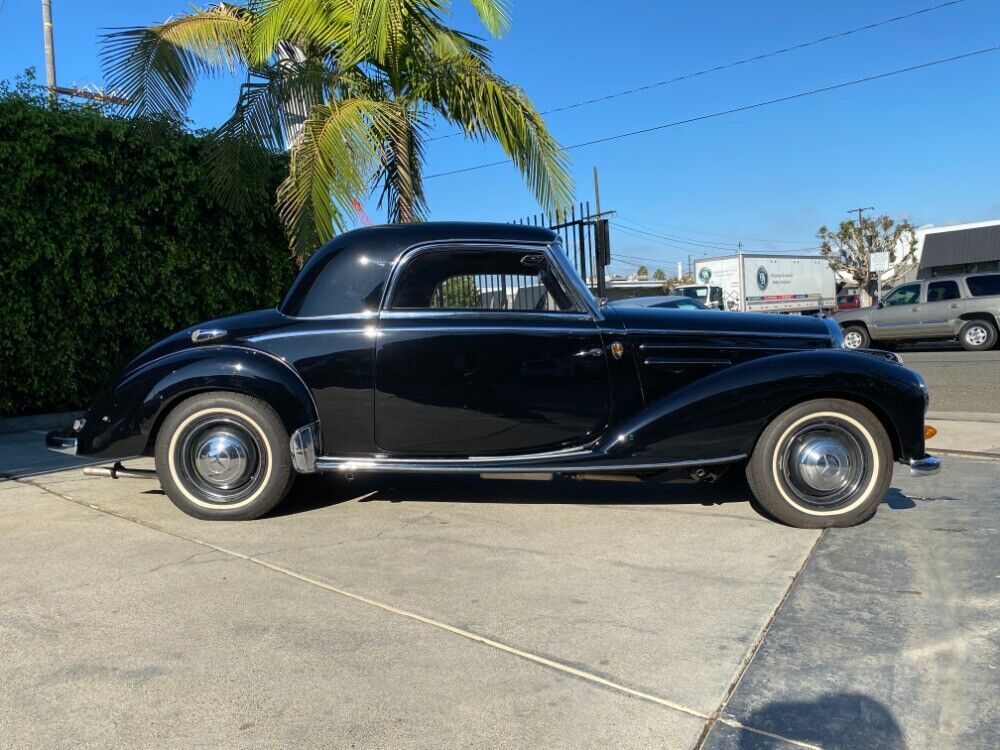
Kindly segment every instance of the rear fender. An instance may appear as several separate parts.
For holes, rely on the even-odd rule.
[[[596,446],[610,457],[627,455],[652,461],[692,461],[738,455],[749,456],[765,426],[788,407],[809,399],[836,396],[868,405],[886,425],[900,461],[924,457],[923,423],[926,406],[926,385],[919,374],[899,364],[872,355],[834,349],[795,352],[759,358],[713,373],[661,398],[622,424]]]
[[[202,347],[182,350],[148,362],[122,376],[110,389],[97,399],[88,411],[85,425],[79,436],[78,454],[99,457],[118,457],[151,454],[157,430],[166,414],[183,399],[201,392],[216,391],[233,391],[256,397],[273,407],[289,433],[318,420],[318,413],[310,392],[296,372],[286,363],[270,354],[238,346]]]

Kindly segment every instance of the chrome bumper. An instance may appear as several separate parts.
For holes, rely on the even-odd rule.
[[[927,476],[935,474],[940,471],[941,463],[940,459],[931,455],[926,455],[922,458],[918,459],[912,459],[908,462],[911,476]]]
[[[46,447],[54,451],[68,455],[76,455],[78,441],[76,436],[69,434],[65,428],[60,430],[54,430],[47,433],[45,440]]]

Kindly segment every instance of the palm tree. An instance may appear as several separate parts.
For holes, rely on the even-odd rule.
[[[277,204],[296,256],[300,259],[345,226],[353,210],[351,200],[377,189],[392,221],[410,222],[424,217],[427,208],[422,179],[427,134],[436,116],[458,127],[467,138],[498,141],[544,208],[557,210],[570,204],[572,189],[566,156],[526,94],[491,70],[489,50],[475,38],[446,26],[443,20],[450,10],[450,0],[251,0],[246,6],[221,3],[152,26],[114,30],[104,37],[103,56],[109,87],[129,99],[128,112],[133,115],[161,114],[183,122],[198,78],[247,70],[233,114],[216,132],[209,163],[225,197],[238,201],[241,186],[256,166],[241,147],[248,139],[290,154],[289,175],[278,189]],[[499,37],[509,26],[505,0],[469,0],[489,34]]]

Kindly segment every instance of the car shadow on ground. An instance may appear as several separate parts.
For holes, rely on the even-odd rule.
[[[762,517],[772,520],[753,497],[741,470],[726,474],[716,482],[575,479],[558,477],[551,480],[482,478],[478,476],[447,476],[420,474],[396,474],[389,476],[360,476],[350,480],[342,475],[322,474],[300,476],[284,501],[267,515],[271,517],[294,515],[337,505],[348,501],[401,503],[410,502],[653,506],[658,505],[698,505],[709,507],[747,502]],[[917,504],[894,486],[889,489],[882,504],[892,510],[912,509]]]
[[[861,747],[870,750],[906,750],[907,745],[903,731],[887,706],[871,696],[857,692],[838,692],[821,695],[812,700],[770,702],[750,714],[743,722],[750,727],[818,746],[828,750],[854,750]],[[745,731],[739,734],[738,750],[768,750],[788,746],[769,737]]]

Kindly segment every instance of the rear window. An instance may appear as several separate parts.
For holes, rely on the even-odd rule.
[[[976,297],[1000,295],[1000,274],[990,274],[992,275],[973,276],[967,277],[966,282],[972,296]]]

